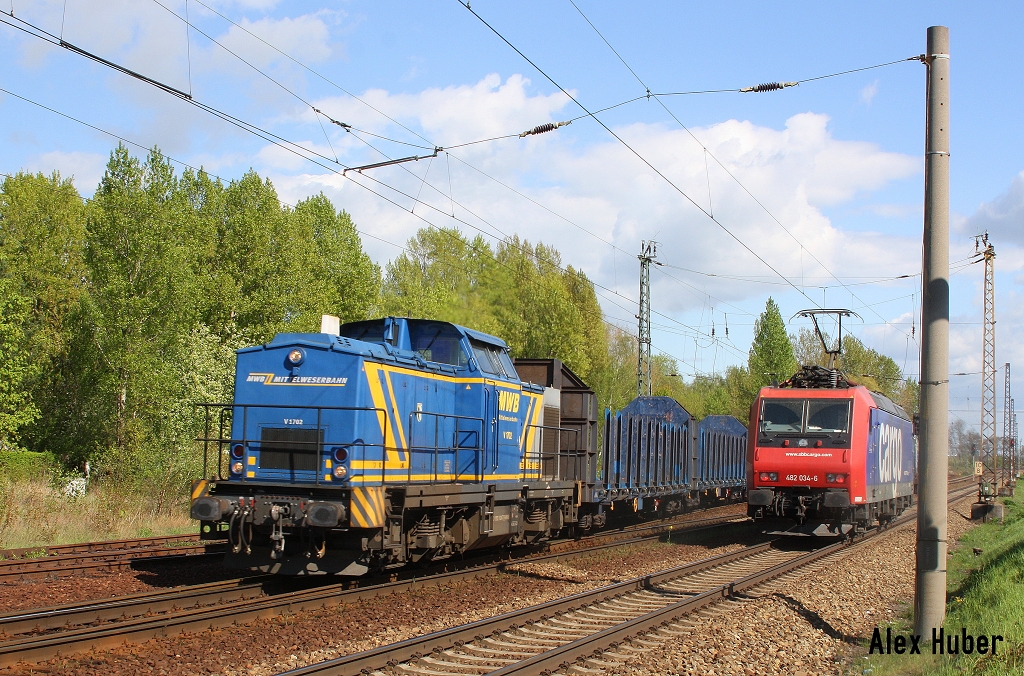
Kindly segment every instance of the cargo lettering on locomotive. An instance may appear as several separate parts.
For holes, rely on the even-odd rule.
[[[902,429],[882,423],[879,427],[879,482],[886,483],[898,481],[901,475],[903,446],[902,437]]]

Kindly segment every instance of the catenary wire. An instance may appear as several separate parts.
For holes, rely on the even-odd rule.
[[[568,97],[603,128],[683,197],[764,265],[786,282],[795,290],[816,306],[821,306],[811,298],[799,287],[786,277],[718,220],[659,170],[648,160],[612,130],[542,69],[484,19],[463,0],[456,0],[501,40],[526,61],[551,83]]]
[[[614,48],[597,28],[576,4],[573,0],[569,0],[571,4],[602,40],[644,88],[648,94],[653,96],[665,110],[715,161],[783,230],[827,272],[831,275],[845,288],[847,287],[812,251],[808,249],[796,237],[712,152],[708,150],[705,144],[699,140],[657,96],[650,93],[650,89]],[[808,82],[900,63],[916,60],[920,60],[920,55],[866,67],[805,79],[797,82]],[[854,292],[850,291],[851,296],[859,302],[864,303]],[[873,312],[883,321],[887,320],[872,308]]]
[[[421,139],[431,144],[431,147],[438,147],[434,143],[368,103],[318,72],[292,57],[275,46],[219,12],[215,9],[205,4],[200,0],[195,1],[226,21],[296,64],[330,84],[354,99],[368,107],[397,125]],[[489,179],[525,198],[533,203],[574,226],[586,233],[607,244],[628,256],[632,255],[594,233],[564,217],[515,189],[507,185],[465,161],[457,157],[455,158],[468,167],[477,171]],[[721,304],[727,305],[745,314],[752,314],[745,310],[713,296],[697,288],[662,271],[666,276],[694,292],[699,293],[703,296],[717,301]],[[486,141],[515,137],[519,137],[519,134],[511,134],[505,136],[495,137],[481,141],[477,141],[447,146],[445,149],[448,157],[452,157],[449,151],[453,148],[463,147]],[[365,130],[354,130],[361,133],[397,143],[401,143],[419,148],[430,149],[426,147],[407,143],[386,137],[381,136]],[[610,110],[647,97],[641,96],[599,109],[594,113]],[[589,116],[585,114],[569,120],[572,122]],[[708,93],[706,92],[691,92],[694,93]],[[448,197],[451,197],[451,190]],[[353,128],[348,127],[349,131]],[[320,112],[316,108],[315,111]],[[369,146],[376,150],[373,146]]]

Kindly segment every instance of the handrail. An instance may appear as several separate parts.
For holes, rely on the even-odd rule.
[[[333,406],[226,403],[195,403],[195,407],[204,409],[204,436],[195,438],[197,442],[202,442],[204,459],[203,476],[207,476],[210,444],[217,444],[217,480],[225,480],[223,465],[225,446],[229,451],[234,444],[242,444],[247,450],[253,442],[262,443],[262,439],[248,438],[248,419],[249,409],[280,409],[317,412],[317,430],[324,430],[322,415],[324,411],[343,411],[372,413],[379,417],[383,416],[381,428],[386,431],[382,434],[382,443],[356,443],[354,439],[333,441],[325,438],[316,440],[317,461],[315,484],[320,485],[320,473],[324,446],[336,445],[348,447],[359,446],[365,449],[379,446],[381,450],[381,486],[385,481],[386,454],[389,449],[386,444],[387,434],[386,430],[390,429],[387,410],[378,407]],[[237,409],[242,409],[242,435],[240,439],[229,435],[225,437],[225,424],[229,414],[233,421]],[[219,409],[220,428],[216,437],[211,436],[210,421],[210,413],[211,409]],[[246,479],[246,470],[244,466],[239,479],[244,483]],[[304,426],[295,429],[311,429]],[[300,444],[313,442],[295,442]]]
[[[540,437],[537,441],[537,455],[531,459],[532,448],[527,448],[522,456],[522,472],[521,476],[523,480],[544,478],[543,464],[545,460],[554,460],[555,470],[550,478],[556,480],[561,479],[561,461],[563,457],[568,461],[577,461],[571,469],[579,470],[579,458],[587,456],[587,449],[579,447],[579,439],[583,432],[583,425],[577,427],[566,427],[528,424],[524,426],[523,434],[526,435],[530,429],[541,430]],[[545,455],[544,444],[544,431],[554,431],[558,433],[558,438],[553,455]],[[566,447],[563,451],[561,442],[561,433],[572,434],[573,443],[566,443]],[[529,465],[534,459],[537,463],[537,472],[531,475]],[[571,476],[580,476],[577,470]]]
[[[407,442],[409,458],[409,468],[407,480],[411,482],[413,462],[412,457],[413,452],[433,452],[433,473],[432,480],[438,483],[438,452],[444,450],[450,452],[454,455],[454,464],[451,482],[460,480],[459,467],[459,451],[473,452],[476,456],[474,464],[476,468],[474,475],[475,481],[482,481],[484,473],[483,466],[485,449],[483,443],[485,431],[485,423],[484,418],[426,411],[414,411],[410,412],[408,429],[409,435]],[[425,447],[413,444],[413,431],[414,421],[422,425],[422,416],[430,416],[434,421],[434,447]],[[459,424],[463,420],[468,420],[479,424],[478,441],[477,445],[472,447],[461,447],[458,442],[458,435],[461,430]],[[440,422],[444,419],[450,419],[455,421],[454,437],[451,446],[445,447],[440,445],[439,440]],[[476,432],[478,430],[464,430]]]

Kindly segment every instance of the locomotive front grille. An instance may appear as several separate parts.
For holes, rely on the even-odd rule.
[[[319,471],[319,452],[323,444],[323,429],[279,428],[262,428],[261,433],[261,443],[259,459],[259,469],[274,469],[296,471]]]

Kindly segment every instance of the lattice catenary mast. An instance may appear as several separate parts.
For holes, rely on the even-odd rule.
[[[1012,485],[1015,477],[1013,455],[1013,402],[1011,394],[1011,370],[1010,363],[1004,363],[1004,395],[1003,432],[1001,441],[1002,453],[1000,475],[1001,485],[1005,486]]]
[[[994,281],[994,267],[995,253],[994,246],[990,243],[987,232],[974,238],[977,255],[983,256],[984,266],[984,294],[983,349],[980,442],[980,457],[983,464],[983,480],[988,481],[994,488],[999,486],[999,477],[997,468],[996,431],[996,375],[995,342]],[[979,243],[982,248],[978,251]]]
[[[637,316],[639,322],[638,341],[637,396],[652,396],[652,374],[650,311],[650,296],[649,275],[650,263],[655,262],[657,242],[653,241],[642,241],[641,253],[638,257],[640,261],[640,291],[639,312]]]

